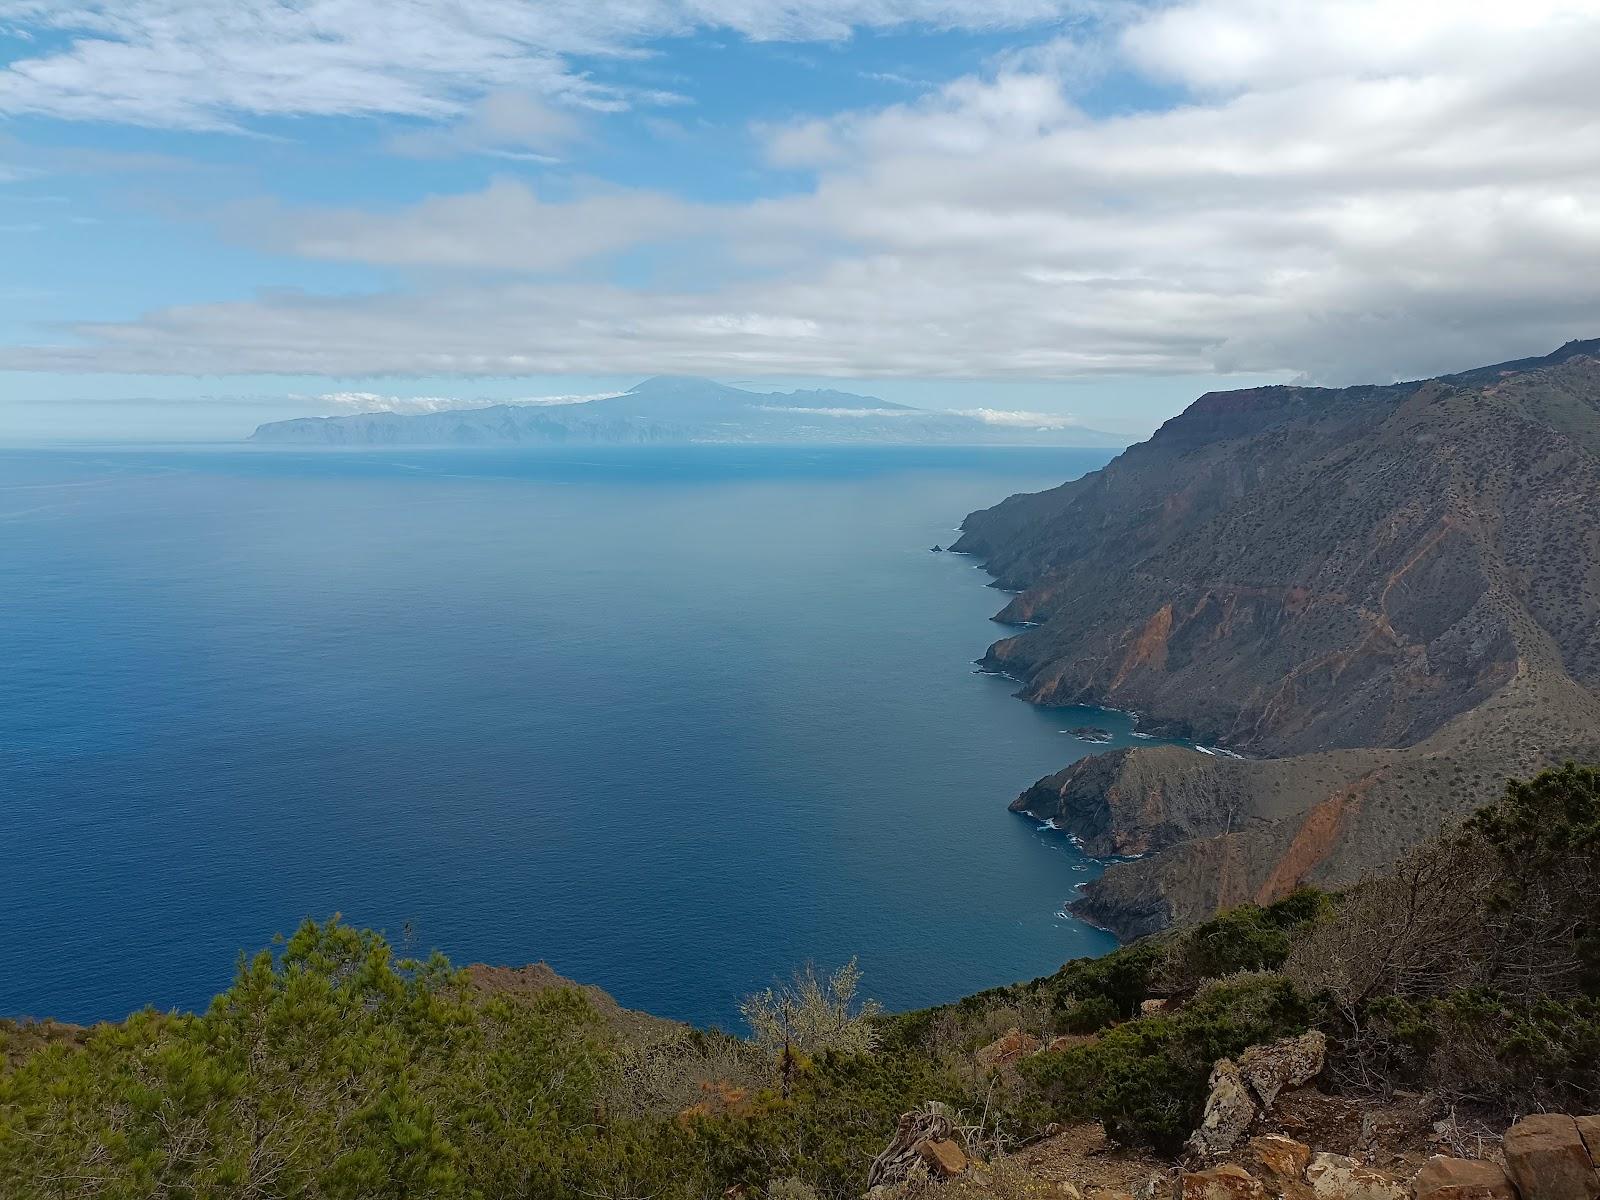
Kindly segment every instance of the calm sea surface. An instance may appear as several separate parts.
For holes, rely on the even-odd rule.
[[[634,1006],[702,1023],[736,1024],[736,999],[809,958],[828,966],[859,953],[867,991],[894,1008],[941,1001],[1109,949],[1110,938],[1059,914],[1074,887],[1097,873],[1064,838],[1005,811],[1020,788],[1092,749],[1060,731],[1092,722],[1129,741],[1127,719],[1085,710],[1036,711],[970,663],[1002,630],[987,619],[1004,601],[967,557],[930,553],[968,510],[1084,473],[1110,455],[1062,450],[704,449],[314,453],[202,449],[0,450],[0,1013],[100,1020],[146,1005],[196,1007],[229,981],[236,957],[310,915],[341,914],[467,963],[541,960]]]

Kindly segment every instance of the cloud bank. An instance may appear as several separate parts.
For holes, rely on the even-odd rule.
[[[1091,31],[1063,31],[907,102],[757,130],[769,162],[810,181],[789,195],[730,205],[695,204],[661,192],[610,188],[552,203],[523,182],[433,198],[399,212],[277,210],[243,235],[308,258],[372,264],[414,274],[385,293],[336,297],[292,292],[154,311],[137,320],[76,324],[54,344],[0,351],[0,366],[58,370],[468,375],[641,373],[866,377],[1054,378],[1111,373],[1293,372],[1324,383],[1412,377],[1550,349],[1563,338],[1600,334],[1600,14],[1592,1],[1193,0],[1161,6],[1105,7]],[[438,12],[427,2],[393,7],[357,56],[338,29],[315,87],[278,79],[223,34],[204,44],[229,66],[194,94],[163,96],[144,80],[158,37],[204,41],[185,2],[86,8],[0,0],[0,14],[31,13],[83,34],[64,52],[15,65],[0,87],[0,108],[70,114],[88,106],[133,120],[214,123],[262,112],[366,103],[401,113],[458,115],[457,93],[540,72],[546,94],[601,104],[628,100],[587,90],[565,55],[626,52],[649,34],[710,25],[755,38],[842,37],[855,27],[922,23],[1022,27],[1069,11],[1063,4],[840,0],[753,6],[725,2],[472,6],[477,16],[422,54]],[[632,248],[705,243],[707,277],[691,287],[617,283],[602,264]],[[1093,113],[1082,102],[1086,63],[1162,91],[1163,105]],[[314,4],[276,19],[316,25],[324,8]]]

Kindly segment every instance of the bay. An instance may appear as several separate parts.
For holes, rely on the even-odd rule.
[[[1129,745],[1130,720],[1112,712],[1031,709],[971,663],[1002,630],[988,619],[1005,601],[969,557],[932,553],[968,510],[1078,476],[1110,454],[1056,449],[694,447],[547,451],[262,452],[228,447],[78,447],[0,451],[0,1013],[107,1020],[144,1006],[196,1008],[227,983],[237,956],[312,915],[379,927],[412,952],[438,947],[458,962],[548,962],[632,1006],[706,1025],[737,1026],[737,998],[810,958],[825,967],[859,955],[867,992],[894,1008],[923,1005],[1036,974],[1114,943],[1061,911],[1075,887],[1099,872],[1063,837],[1005,811],[1020,788],[1092,750],[1063,731],[1094,724]]]

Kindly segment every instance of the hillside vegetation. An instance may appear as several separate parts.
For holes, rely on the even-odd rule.
[[[1600,936],[1591,917],[1600,875],[1600,771],[1571,765],[1510,786],[1496,804],[1409,855],[1396,869],[1336,896],[1303,889],[1268,907],[1243,906],[1190,929],[1145,939],[1033,981],[918,1012],[885,1016],[855,1002],[855,973],[811,974],[746,1002],[757,1036],[751,1041],[637,1017],[590,993],[542,976],[456,971],[443,958],[399,962],[382,937],[333,922],[307,924],[279,946],[240,964],[235,983],[202,1014],[146,1013],[93,1029],[11,1024],[0,1027],[0,1195],[10,1198],[281,1197],[712,1197],[733,1186],[760,1197],[859,1196],[900,1115],[941,1101],[966,1125],[964,1141],[996,1160],[1058,1121],[1099,1120],[1114,1138],[1171,1155],[1197,1122],[1213,1062],[1266,1040],[1318,1027],[1330,1038],[1329,1085],[1366,1098],[1413,1086],[1504,1116],[1600,1098]]]

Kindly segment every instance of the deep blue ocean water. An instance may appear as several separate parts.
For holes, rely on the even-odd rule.
[[[928,553],[969,510],[1084,473],[1110,455],[1066,450],[701,448],[636,450],[309,453],[215,448],[0,450],[0,1014],[115,1019],[140,1006],[198,1007],[229,981],[236,958],[310,915],[340,914],[462,961],[537,961],[659,1014],[734,1027],[737,999],[809,958],[826,967],[858,953],[868,992],[893,1008],[920,1005],[1051,970],[1066,958],[1108,950],[1110,937],[1059,914],[1074,887],[1098,872],[1065,839],[1005,810],[1021,787],[1093,749],[1061,731],[1096,723],[1129,742],[1129,720],[1115,714],[1031,709],[971,663],[1002,630],[987,620],[1005,601],[968,557]]]

